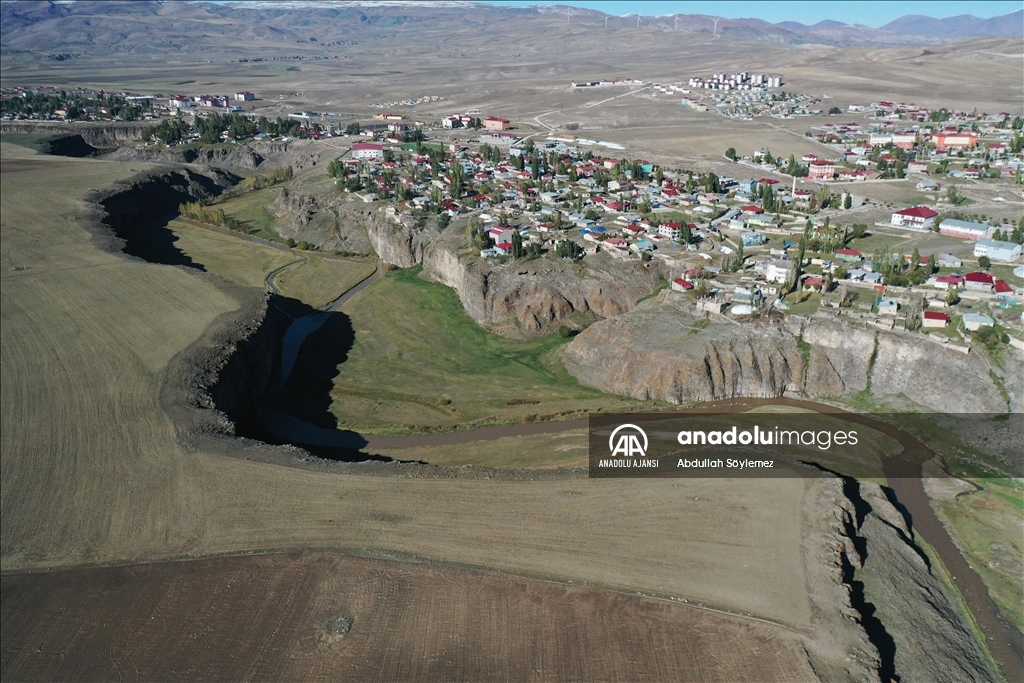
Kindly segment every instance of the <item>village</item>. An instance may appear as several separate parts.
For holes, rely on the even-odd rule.
[[[966,351],[979,335],[986,346],[1024,346],[1024,269],[1020,266],[1023,223],[968,213],[962,183],[1003,182],[1006,193],[1020,198],[1024,152],[1021,117],[925,109],[911,104],[875,102],[828,113],[860,114],[862,121],[819,124],[811,134],[824,151],[782,159],[762,147],[744,155],[729,147],[722,156],[735,170],[729,174],[673,168],[616,153],[622,146],[551,131],[522,130],[510,119],[472,109],[426,121],[387,111],[357,120],[311,111],[292,112],[273,121],[242,109],[258,96],[242,90],[229,96],[141,96],[123,92],[117,101],[138,107],[135,117],[161,119],[148,144],[244,143],[246,139],[307,139],[329,144],[339,152],[327,171],[343,194],[376,206],[390,220],[411,226],[435,214],[446,224],[465,224],[475,257],[502,262],[542,258],[635,260],[662,273],[674,294],[692,299],[696,311],[738,322],[774,315],[842,315],[878,327],[925,334],[946,346]],[[782,84],[781,77],[743,73],[690,79],[689,87],[713,90],[720,98],[763,98],[761,114],[797,115],[820,100],[766,91]],[[67,117],[59,94],[4,90],[4,118]],[[935,202],[899,207],[870,198],[869,183],[916,178],[916,190],[931,193]],[[612,79],[573,84],[574,88],[649,86],[662,93],[687,92],[683,87]],[[78,106],[78,117],[108,120],[116,116],[108,108]],[[18,98],[37,104],[33,112],[8,106]],[[81,92],[77,98],[95,104],[110,96]],[[732,116],[754,100],[729,100]]]

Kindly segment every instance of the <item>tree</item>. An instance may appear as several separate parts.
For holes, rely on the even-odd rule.
[[[583,257],[584,253],[583,249],[574,241],[566,239],[558,242],[555,249],[555,255],[560,259],[569,259],[574,261],[578,261]]]
[[[952,204],[958,205],[962,202],[963,198],[960,194],[958,190],[957,186],[950,184],[947,189],[947,197]]]
[[[1019,244],[1024,244],[1024,230],[1018,225],[1012,232],[1010,236],[1009,241]]]
[[[828,115],[837,115],[842,113],[842,109],[837,106],[832,106],[828,111]]]
[[[851,195],[847,193],[844,197],[843,204],[844,209],[848,210],[852,208],[852,199]]]
[[[348,135],[359,135],[361,131],[361,127],[358,122],[354,122],[347,125],[344,132]]]
[[[982,269],[987,270],[991,267],[992,264],[990,258],[987,256],[980,256],[978,260],[979,267]]]
[[[512,254],[513,258],[517,259],[521,258],[525,255],[525,251],[522,240],[522,237],[518,231],[513,231],[512,238]]]
[[[741,240],[738,246],[734,263],[734,270],[738,271],[742,270],[743,266],[744,258],[744,248],[743,244]]]
[[[724,156],[732,161],[736,161],[736,150],[730,146],[725,152]]]

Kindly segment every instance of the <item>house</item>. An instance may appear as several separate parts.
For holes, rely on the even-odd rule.
[[[957,275],[940,275],[931,279],[928,283],[929,284],[939,289],[958,289],[964,284],[964,277]]]
[[[911,173],[926,173],[928,169],[928,164],[924,162],[913,161],[908,163],[907,171]],[[918,185],[922,185],[930,181],[923,181]],[[926,188],[917,187],[919,189],[930,189],[926,184]],[[934,186],[933,182],[930,186]]]
[[[937,185],[935,182],[927,180],[922,180],[916,184],[916,189],[923,191],[934,191],[937,189]]]
[[[962,320],[965,328],[969,331],[973,332],[978,330],[981,326],[992,326],[994,322],[992,318],[986,315],[978,313],[967,313],[962,316]]]
[[[890,223],[895,227],[923,230],[929,229],[938,213],[925,206],[914,206],[896,212],[892,214]]]
[[[857,262],[863,259],[863,254],[857,250],[850,248],[840,248],[836,250],[835,254],[837,258],[847,262]]]
[[[980,271],[976,271],[964,275],[964,288],[969,291],[975,291],[989,293],[994,291],[995,278],[991,274]]]
[[[822,292],[824,288],[825,282],[822,278],[812,275],[806,277],[802,282],[801,286],[804,291],[813,291]]]
[[[491,116],[487,116],[482,120],[483,127],[487,130],[496,130],[498,131],[507,130],[511,127],[509,120],[503,118]]]
[[[820,159],[812,161],[808,163],[808,178],[813,181],[824,180],[832,180],[836,171],[834,162]]]
[[[755,205],[742,206],[740,210],[745,214],[752,215],[759,215],[765,213],[762,207]]]
[[[975,245],[974,252],[974,257],[980,257],[984,256],[994,261],[1011,262],[1020,258],[1022,250],[1022,246],[1016,243],[986,239],[979,239]]]
[[[735,286],[731,298],[731,302],[735,304],[751,306],[756,306],[761,302],[762,296],[760,291],[757,287],[739,286]]]
[[[962,261],[952,254],[945,253],[940,255],[937,260],[937,264],[941,267],[949,267],[958,268],[962,266]]]
[[[375,143],[356,143],[352,145],[352,156],[357,159],[383,159],[384,156],[383,145]]]
[[[700,311],[720,314],[724,308],[729,304],[726,300],[716,299],[705,298],[707,299],[702,299],[697,302],[697,310]]]
[[[680,240],[682,232],[682,224],[675,222],[666,222],[658,226],[658,234],[668,237],[671,241],[676,241]]]
[[[694,285],[690,282],[682,278],[678,278],[672,281],[672,290],[680,292],[685,292],[693,289]]]
[[[925,310],[922,314],[922,326],[926,328],[943,328],[949,325],[951,318],[947,313],[940,311],[935,311]]]
[[[767,236],[763,233],[751,230],[749,231],[742,232],[740,236],[741,240],[741,243],[744,247],[760,245],[767,241]]]
[[[881,299],[876,303],[879,315],[897,315],[899,308],[899,304],[896,300],[888,299]]]
[[[245,91],[235,93],[234,98],[237,101],[252,101],[256,99],[255,93]]]
[[[765,277],[766,281],[776,283],[785,283],[787,280],[793,267],[792,262],[788,259],[782,258],[769,261],[765,270]]]
[[[513,244],[510,242],[502,242],[494,245],[494,249],[498,255],[507,255],[512,252]]]

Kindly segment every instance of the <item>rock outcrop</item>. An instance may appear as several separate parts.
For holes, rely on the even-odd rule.
[[[661,284],[657,274],[639,262],[613,262],[609,256],[601,254],[590,257],[579,264],[547,258],[501,264],[459,254],[457,228],[451,228],[422,251],[424,272],[457,292],[467,313],[479,324],[490,326],[497,332],[509,336],[523,337],[550,334],[563,324],[578,328],[594,317],[604,318],[617,315],[633,308],[640,299],[656,291]]]
[[[940,412],[1006,412],[1007,402],[980,359],[944,349],[932,342],[904,334],[867,329],[840,320],[816,318],[806,321],[791,318],[785,325],[763,321],[739,325],[722,322],[708,324],[691,311],[683,309],[671,292],[622,316],[596,323],[576,338],[564,351],[565,366],[583,383],[615,394],[680,403],[740,397],[772,397],[786,394],[813,397],[838,397],[870,389],[877,398],[897,404],[907,401]]]
[[[99,148],[110,148],[141,140],[142,130],[154,124],[148,122],[116,123],[35,122],[17,122],[4,122],[0,127],[0,134],[20,134],[66,136],[79,135],[86,144]]]
[[[205,149],[187,148],[183,149],[173,148],[164,149],[152,148],[137,148],[129,146],[122,147],[104,157],[111,160],[122,161],[136,161],[152,163],[179,164],[193,164],[245,170],[255,170],[263,164],[265,158],[249,146],[240,145],[233,149],[223,148]]]

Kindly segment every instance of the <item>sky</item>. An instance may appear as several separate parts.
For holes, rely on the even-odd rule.
[[[557,4],[596,9],[614,16],[636,13],[648,16],[661,16],[675,14],[701,14],[731,18],[758,18],[769,22],[794,21],[809,25],[828,19],[850,24],[860,24],[876,28],[904,15],[917,14],[938,18],[967,14],[982,18],[989,18],[1020,10],[1023,4],[1020,0],[970,1],[943,2],[914,0],[901,2],[872,0],[849,0],[845,2],[784,0],[766,2],[737,0],[733,1],[669,0],[563,0],[559,2],[544,0],[485,0],[494,4],[514,6],[548,5]]]

